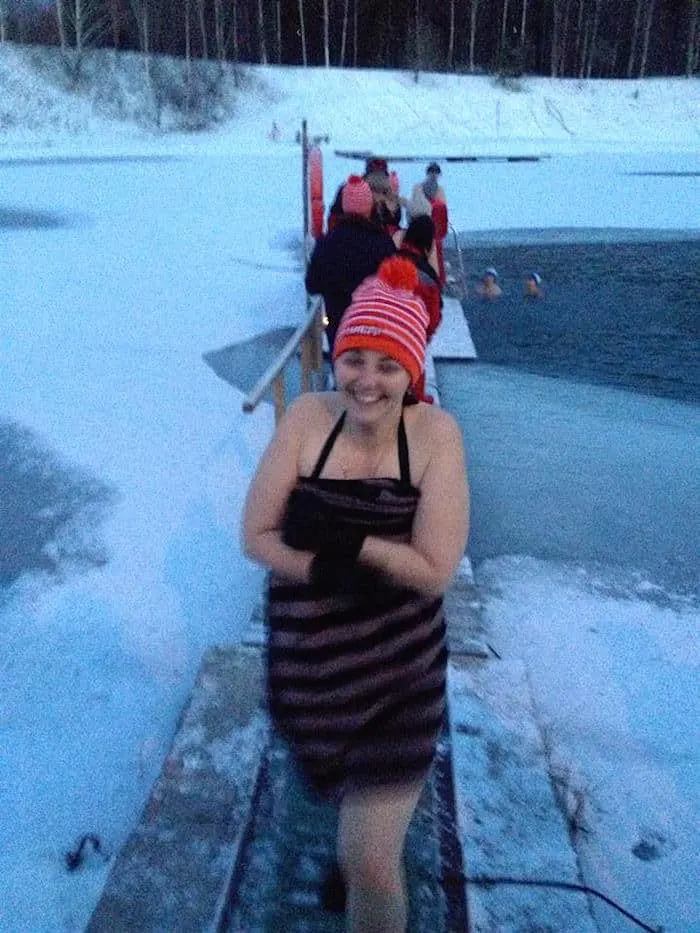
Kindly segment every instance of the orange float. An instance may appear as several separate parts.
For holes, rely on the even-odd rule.
[[[318,239],[323,233],[324,219],[324,202],[317,198],[311,201],[311,233],[314,239]]]
[[[323,200],[323,175],[322,154],[321,149],[317,146],[312,146],[308,151],[307,161],[310,196],[311,200]]]

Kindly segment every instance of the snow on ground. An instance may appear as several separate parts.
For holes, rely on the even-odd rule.
[[[269,404],[244,417],[241,392],[218,380],[201,355],[276,326],[300,321],[305,303],[300,271],[300,165],[295,135],[304,116],[312,132],[331,135],[325,150],[327,196],[356,164],[331,155],[335,146],[433,155],[512,152],[562,155],[530,165],[448,163],[443,178],[458,231],[537,227],[636,227],[698,230],[696,186],[681,198],[667,177],[621,179],[624,170],[698,170],[699,99],[698,81],[590,82],[525,79],[521,93],[496,88],[489,79],[401,73],[252,68],[251,90],[239,100],[236,119],[203,135],[156,135],[94,115],[90,101],[55,89],[25,67],[25,50],[0,45],[0,237],[3,283],[0,355],[0,450],[28,458],[13,422],[35,432],[37,445],[53,454],[55,476],[75,465],[112,491],[102,516],[95,501],[95,535],[102,540],[108,563],[77,570],[66,561],[60,580],[50,585],[40,573],[26,573],[4,592],[0,606],[0,743],[0,930],[4,933],[53,933],[83,929],[107,871],[99,857],[74,874],[66,873],[61,856],[83,832],[97,832],[110,853],[124,841],[151,787],[206,644],[237,639],[259,593],[263,573],[242,559],[237,526],[247,482],[273,425]],[[653,696],[661,695],[669,717],[660,724],[691,750],[697,716],[687,702],[698,659],[687,654],[698,613],[653,609],[629,619],[624,605],[585,598],[575,581],[505,563],[490,610],[495,631],[531,666],[534,694],[555,734],[564,766],[577,766],[596,797],[595,833],[582,851],[612,893],[676,933],[700,929],[692,869],[698,842],[691,826],[698,757],[687,760],[687,788],[654,748],[620,759],[620,772],[594,753],[595,735],[622,702],[654,716]],[[671,845],[648,832],[659,859],[631,863],[621,847],[638,826],[650,786],[668,799]],[[565,646],[551,635],[547,616],[571,601],[585,601]],[[587,677],[576,683],[560,681],[550,660],[567,649],[585,654]],[[602,613],[616,621],[597,646],[588,631]],[[423,164],[398,166],[404,190],[422,176]],[[273,119],[283,132],[279,144],[267,139]],[[622,666],[612,688],[607,677],[612,662]],[[82,485],[68,475],[66,501]],[[519,637],[523,605],[531,637]],[[76,519],[78,541],[89,525],[82,514]],[[590,695],[598,697],[599,719],[591,719]],[[674,884],[655,882],[665,872]]]

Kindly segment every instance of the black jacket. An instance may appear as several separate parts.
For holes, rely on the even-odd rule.
[[[319,294],[323,296],[328,320],[327,335],[331,351],[342,315],[350,303],[353,292],[365,278],[375,273],[381,262],[397,251],[392,239],[383,229],[370,221],[360,217],[351,215],[343,218],[335,229],[318,240],[313,252],[307,269],[305,282],[307,291],[311,294]]]

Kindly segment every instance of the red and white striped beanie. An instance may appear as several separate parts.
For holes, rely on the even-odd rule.
[[[369,185],[364,179],[357,175],[350,175],[343,187],[341,197],[342,210],[346,214],[354,214],[369,217],[372,213],[374,202],[372,192]]]
[[[403,366],[410,376],[411,384],[415,384],[424,370],[429,316],[424,303],[412,293],[418,282],[418,275],[415,265],[409,260],[399,257],[391,257],[381,264],[376,275],[365,279],[353,294],[351,303],[343,315],[336,336],[333,352],[333,361],[350,349],[368,349],[386,354]]]

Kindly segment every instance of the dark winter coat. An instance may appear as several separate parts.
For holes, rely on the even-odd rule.
[[[333,231],[320,238],[316,244],[307,269],[305,282],[307,291],[311,294],[323,295],[328,323],[326,332],[331,352],[342,315],[350,303],[353,292],[364,279],[376,272],[381,262],[397,251],[392,239],[383,229],[370,221],[358,216],[351,215],[343,218]]]

